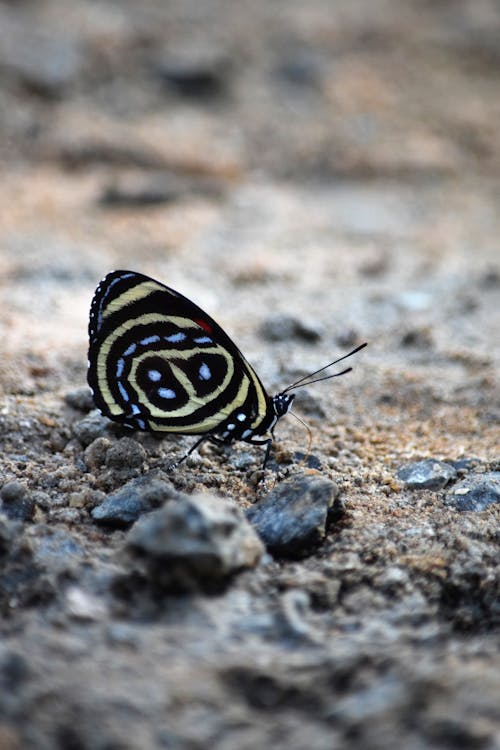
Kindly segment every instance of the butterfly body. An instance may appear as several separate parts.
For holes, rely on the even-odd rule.
[[[144,275],[128,271],[116,271],[107,275],[97,288],[91,306],[89,326],[89,358],[88,379],[96,405],[105,416],[130,428],[156,432],[203,435],[228,444],[238,440],[270,446],[271,438],[262,439],[272,431],[278,419],[289,410],[295,394],[280,394],[270,397],[257,375],[237,347],[219,325],[194,303],[174,290]]]

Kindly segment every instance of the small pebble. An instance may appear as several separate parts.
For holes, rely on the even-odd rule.
[[[68,497],[69,507],[78,508],[84,508],[87,503],[87,496],[85,492],[71,492]]]
[[[14,503],[18,502],[26,496],[27,492],[26,488],[19,482],[15,480],[5,483],[0,491],[0,496],[3,501],[7,503]]]
[[[105,465],[108,451],[112,444],[108,438],[102,437],[98,437],[87,446],[84,452],[84,458],[85,466],[92,471],[96,471]]]
[[[312,417],[320,420],[324,419],[328,416],[322,404],[322,397],[314,393],[312,389],[302,388],[298,395],[298,402],[300,405],[300,413],[303,419],[303,416]],[[306,428],[303,428],[306,437]]]
[[[410,463],[400,467],[397,473],[398,479],[404,482],[406,488],[411,489],[419,489],[423,490],[428,489],[438,490],[444,488],[451,480],[455,479],[457,475],[455,470],[451,464],[442,461],[431,459],[424,460]]]
[[[66,504],[66,499],[61,495],[56,495],[52,496],[46,492],[37,490],[30,494],[36,507],[46,511],[58,506],[62,506]]]
[[[108,467],[120,470],[128,468],[138,468],[142,466],[146,459],[147,455],[142,445],[131,438],[125,437],[120,439],[107,450],[106,457],[106,463]]]
[[[418,349],[431,349],[434,345],[431,331],[427,328],[409,328],[402,336],[400,340],[400,345],[403,347],[410,347]]]
[[[254,526],[270,552],[283,557],[298,557],[319,544],[325,537],[330,515],[334,506],[334,502],[338,495],[338,489],[335,483],[320,476],[309,476],[297,475],[283,482],[247,511],[247,517]]]
[[[73,425],[73,431],[76,437],[84,447],[89,445],[97,438],[103,436],[106,431],[110,421],[97,410],[94,410],[81,420]]]
[[[125,484],[119,491],[110,495],[99,505],[91,510],[91,516],[96,523],[117,528],[125,527],[137,520],[140,516],[157,508],[168,500],[178,496],[170,483],[146,474]]]
[[[260,328],[260,334],[266,339],[270,341],[280,341],[285,342],[293,339],[305,341],[312,343],[319,341],[323,335],[322,326],[318,323],[309,321],[289,315],[283,314],[277,314],[267,318],[262,324]]]
[[[64,399],[67,405],[73,408],[86,413],[94,409],[94,401],[90,387],[84,386],[69,391],[65,394]]]
[[[138,181],[132,182],[129,180],[123,184],[118,184],[114,183],[105,187],[99,198],[99,204],[107,208],[140,208],[146,206],[153,206],[172,202],[176,200],[180,197],[180,191],[176,189],[174,185],[165,182],[162,184],[158,181],[152,181],[150,177],[148,182]]]
[[[409,575],[405,569],[395,565],[392,565],[385,569],[377,578],[377,584],[383,589],[391,589],[405,585],[409,580]]]
[[[343,349],[349,349],[354,347],[360,342],[361,338],[360,333],[356,330],[352,328],[346,328],[340,332],[335,338],[335,340],[339,347]]]
[[[320,470],[322,467],[321,461],[318,456],[309,453],[305,453],[301,451],[296,451],[293,455],[294,462],[298,464],[303,465],[302,464],[311,469]]]
[[[26,521],[31,520],[33,516],[35,504],[32,498],[28,493],[25,487],[19,482],[14,480],[4,484],[0,492],[0,496],[2,503],[2,510],[11,520]]]
[[[320,85],[323,73],[324,64],[322,59],[317,53],[310,50],[299,51],[295,50],[292,55],[283,57],[275,71],[278,78],[286,82],[295,86],[307,88],[316,88]]]
[[[245,471],[255,466],[256,460],[255,455],[247,451],[241,452],[235,452],[230,455],[229,462],[232,467],[236,469],[241,471]]]
[[[479,512],[484,510],[494,503],[500,503],[500,472],[489,472],[482,474],[471,474],[455,485],[447,494],[446,499],[446,503],[459,511],[472,511]]]
[[[474,457],[464,457],[454,460],[450,462],[457,472],[462,475],[481,465],[481,459]]]
[[[183,97],[194,100],[207,101],[226,95],[228,91],[230,60],[215,49],[200,49],[194,50],[180,50],[176,53],[161,56],[157,64],[157,74],[165,87]]]
[[[107,610],[103,600],[75,585],[69,587],[66,593],[66,604],[69,614],[73,619],[81,621],[98,621],[105,617]]]

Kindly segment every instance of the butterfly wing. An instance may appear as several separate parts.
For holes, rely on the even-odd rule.
[[[93,392],[95,404],[105,416],[135,429],[188,434],[218,433],[235,415],[247,414],[246,424],[259,435],[271,418],[271,401],[257,375],[237,347],[218,324],[194,303],[174,290],[144,275],[129,271],[116,271],[107,275],[97,288],[91,306],[89,325],[89,353],[88,382]]]

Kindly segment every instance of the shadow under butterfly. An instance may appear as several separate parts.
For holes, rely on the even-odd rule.
[[[339,372],[317,377],[330,367],[350,357],[365,347],[365,342],[338,359],[299,379],[274,396],[269,395],[252,367],[232,340],[212,318],[193,302],[176,291],[151,278],[137,272],[118,270],[107,275],[98,285],[91,304],[89,326],[88,381],[97,407],[105,417],[133,429],[161,433],[191,434],[201,436],[183,456],[168,467],[173,469],[206,440],[228,445],[237,440],[265,447],[263,470],[268,462],[275,427],[279,419],[290,412],[297,388],[343,375],[353,369],[349,367]]]

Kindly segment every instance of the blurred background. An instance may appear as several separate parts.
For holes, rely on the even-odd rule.
[[[278,0],[241,4],[226,0],[146,0],[140,3],[123,0],[3,0],[0,4],[0,332],[4,349],[5,390],[30,393],[47,367],[56,383],[84,379],[88,306],[96,284],[111,268],[130,268],[148,273],[191,296],[226,326],[273,382],[280,380],[279,362],[320,364],[324,355],[265,327],[275,313],[293,314],[323,339],[326,360],[341,347],[367,339],[389,368],[437,363],[438,378],[447,356],[447,377],[462,381],[466,357],[478,358],[472,369],[497,356],[493,342],[498,321],[500,129],[500,6],[496,0],[313,0],[308,3]]]

